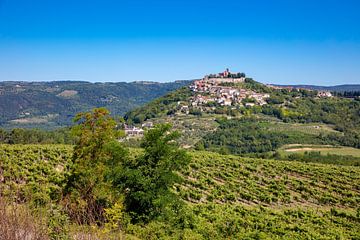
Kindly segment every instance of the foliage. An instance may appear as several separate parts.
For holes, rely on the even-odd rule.
[[[196,152],[191,153],[192,157],[190,168],[182,172],[186,180],[184,184],[178,185],[177,190],[183,199],[195,203],[202,203],[206,202],[219,203],[243,203],[248,205],[277,206],[276,207],[290,205],[296,206],[309,205],[326,206],[349,207],[357,206],[360,202],[360,198],[358,186],[360,182],[360,168],[352,166],[344,166],[330,165],[274,160],[244,158],[239,156],[226,155],[222,155],[215,153],[194,151]]]
[[[359,238],[359,211],[357,207],[360,203],[359,189],[360,173],[359,167],[316,164],[291,161],[252,159],[236,156],[194,151],[189,153],[191,157],[191,164],[180,171],[185,181],[175,185],[175,193],[185,201],[186,205],[178,211],[167,215],[166,220],[156,218],[147,224],[131,224],[126,227],[127,238],[154,239],[164,238],[183,239],[307,239],[355,239]],[[6,189],[16,192],[33,183],[44,187],[32,188],[44,195],[54,196],[48,189],[58,185],[61,189],[63,176],[68,174],[68,167],[61,168],[58,166],[67,166],[71,163],[72,147],[64,145],[0,145],[1,153],[1,169],[5,178],[1,186]],[[108,223],[118,224],[116,216],[122,215],[122,205],[113,204],[107,208],[111,216]],[[83,225],[75,228],[71,226],[71,236],[90,236],[91,231],[85,231]],[[128,161],[135,161],[144,155],[144,149],[131,149]],[[96,230],[96,236],[101,236],[105,239],[117,239],[111,237],[115,232]],[[56,223],[71,224],[62,221],[62,217],[57,217]],[[53,211],[58,211],[56,207]]]
[[[142,226],[134,226],[130,233],[143,239],[285,239],[357,239],[359,236],[359,224],[354,212],[341,210],[316,210],[308,208],[303,209],[294,207],[285,208],[280,210],[255,207],[248,207],[236,204],[211,204],[194,205],[189,209],[193,214],[193,223],[189,226],[185,228],[175,228],[171,223],[167,224],[160,222],[152,222],[144,227]]]
[[[105,226],[105,231],[108,232],[115,232],[119,230],[123,230],[128,223],[129,219],[127,218],[127,214],[126,214],[122,198],[120,198],[109,208],[105,208],[105,212],[104,214],[106,221],[104,228]]]
[[[126,156],[126,152],[116,141],[116,123],[110,115],[109,111],[103,108],[98,108],[89,112],[83,113],[79,113],[74,120],[79,124],[73,127],[73,132],[76,137],[76,143],[74,150],[72,162],[72,167],[65,191],[66,197],[63,201],[63,203],[72,218],[82,223],[90,223],[103,219],[104,208],[108,207],[112,202],[116,201],[119,194],[112,186],[111,182],[106,179],[107,172],[111,171],[112,166],[119,163],[113,162],[108,162],[111,152],[108,152],[108,148],[116,146],[118,160],[120,161]]]
[[[141,145],[145,149],[143,153],[133,161],[129,161],[124,165],[122,170],[116,172],[114,183],[121,189],[126,190],[125,203],[127,210],[132,215],[135,222],[140,221],[148,221],[161,215],[167,211],[172,207],[178,207],[179,203],[176,196],[171,189],[175,183],[180,183],[182,179],[176,172],[188,164],[190,159],[184,150],[179,149],[177,144],[174,140],[179,137],[178,132],[171,132],[171,125],[159,125],[146,133]]]
[[[36,204],[44,204],[50,201],[60,201],[64,182],[67,177],[69,168],[71,164],[70,160],[73,152],[73,147],[69,145],[0,145],[0,183],[0,192],[4,195],[20,203],[32,201]]]
[[[93,164],[103,158],[104,151],[104,146],[109,142],[115,140],[116,135],[115,132],[116,123],[114,119],[110,116],[110,112],[104,108],[98,108],[91,111],[92,112],[81,113],[77,114],[73,121],[79,124],[75,125],[72,129],[74,136],[77,137],[74,153],[75,164],[78,159],[80,164]]]
[[[319,151],[306,151],[303,153],[281,154],[275,154],[275,158],[277,159],[295,161],[308,162],[321,163],[328,164],[345,165],[360,166],[360,157],[356,157],[349,155],[328,154],[324,155]]]
[[[0,144],[73,144],[74,140],[70,133],[69,129],[65,128],[49,131],[38,129],[33,129],[15,128],[11,130],[5,130],[0,128]]]
[[[53,129],[62,126],[68,126],[72,124],[71,120],[75,116],[77,112],[88,111],[96,107],[107,107],[114,115],[122,115],[129,111],[169,92],[182,87],[188,85],[190,81],[179,81],[166,83],[146,82],[135,82],[127,83],[123,82],[111,83],[95,83],[75,81],[54,81],[50,82],[0,82],[0,126],[9,128],[24,127],[47,129]],[[23,121],[21,123],[16,123],[15,119]],[[66,95],[67,92],[74,95]]]
[[[187,210],[166,222],[153,221],[146,225],[135,225],[129,226],[128,233],[144,239],[174,238],[179,239],[319,239],[325,238],[332,239],[340,238],[349,239],[359,237],[359,231],[360,225],[356,207],[360,202],[358,187],[360,179],[359,167],[346,167],[271,160],[248,159],[236,156],[226,156],[208,152],[191,152],[192,160],[188,169],[184,169],[182,173],[186,180],[176,188],[178,193],[185,201],[189,202]]]
[[[142,107],[133,110],[125,114],[124,118],[131,123],[141,123],[149,119],[155,118],[172,114],[172,110],[176,109],[178,107],[178,102],[187,101],[192,94],[192,93],[188,87],[184,87],[168,94],[153,101]]]
[[[302,143],[313,144],[337,144],[341,142],[334,139],[328,138],[328,134],[316,135],[300,131],[296,129],[279,130],[278,128],[274,128],[271,122],[264,120],[259,120],[253,117],[244,117],[240,119],[219,119],[217,120],[220,125],[216,131],[208,134],[197,144],[197,148],[205,147],[205,149],[220,152],[237,154],[256,153],[263,153],[273,151],[286,144]]]
[[[290,99],[285,106],[269,105],[263,106],[262,113],[274,116],[286,122],[294,122],[303,123],[316,122],[320,123],[331,124],[335,126],[335,129],[344,133],[342,136],[333,134],[326,137],[331,141],[335,141],[344,146],[349,146],[357,148],[360,148],[360,102],[355,100],[340,98],[327,98],[323,99],[303,98],[298,99]]]
[[[308,133],[293,129],[279,131],[272,127],[274,120],[257,120],[259,113],[258,109],[255,107],[244,110],[239,109],[243,115],[253,115],[250,119],[246,118],[229,120],[219,120],[220,126],[218,130],[205,136],[198,144],[198,148],[203,148],[215,151],[227,153],[228,152],[237,154],[254,153],[258,154],[275,150],[283,145],[292,143],[321,144],[327,144],[347,146],[356,148],[360,148],[360,102],[352,100],[340,98],[316,99],[309,97],[295,98],[290,95],[293,93],[281,93],[279,91],[268,100],[269,104],[261,107],[260,112],[263,114],[273,116],[281,120],[286,123],[296,123],[300,124],[315,123],[332,125],[336,131],[318,134]],[[284,99],[278,102],[278,98]]]
[[[325,86],[307,85],[286,85],[287,87],[291,87],[303,89],[309,89],[321,91],[327,91],[339,93],[355,91],[360,91],[360,85],[358,84],[342,84],[344,85],[329,86]],[[280,86],[282,85],[277,85]]]

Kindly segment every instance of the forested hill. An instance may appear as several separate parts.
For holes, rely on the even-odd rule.
[[[182,133],[181,145],[187,148],[193,147],[199,150],[208,150],[225,154],[229,153],[245,156],[252,156],[268,158],[291,159],[320,162],[325,158],[327,163],[336,163],[342,157],[329,155],[343,152],[347,160],[340,160],[341,164],[360,165],[360,97],[349,97],[345,94],[316,91],[300,88],[276,87],[259,83],[250,78],[234,83],[225,78],[219,80],[218,84],[206,79],[202,81],[196,81],[189,88],[183,87],[151,102],[126,114],[125,118],[129,124],[139,124],[144,122],[161,123],[171,122],[174,127]],[[307,154],[311,151],[318,151],[316,154]],[[323,154],[318,156],[319,151]]]
[[[30,127],[53,128],[70,124],[72,119],[77,112],[86,111],[96,107],[106,107],[115,115],[122,115],[126,112],[134,108],[142,105],[173,90],[177,89],[190,83],[190,81],[178,81],[165,83],[149,82],[141,82],[95,83],[76,81],[29,82],[15,82],[0,82],[0,126],[5,127]]]
[[[306,89],[319,90],[323,90],[335,92],[345,92],[360,91],[360,84],[347,84],[332,86],[326,86],[308,85],[278,85],[274,84],[274,86],[287,87],[302,88]]]

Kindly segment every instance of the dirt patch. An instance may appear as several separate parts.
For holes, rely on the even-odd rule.
[[[64,91],[56,95],[58,96],[67,98],[70,97],[75,96],[78,92],[74,90],[64,90]]]
[[[48,120],[44,118],[40,118],[34,117],[32,118],[27,118],[11,120],[10,122],[20,124],[34,124],[47,123],[48,121]]]
[[[306,147],[304,148],[299,148],[285,149],[284,151],[288,152],[292,152],[305,151],[317,151],[328,150],[328,148],[312,148]]]

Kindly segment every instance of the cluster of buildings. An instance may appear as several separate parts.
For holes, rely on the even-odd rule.
[[[332,97],[333,96],[331,92],[329,91],[318,91],[317,96],[318,97]]]
[[[218,104],[222,106],[233,106],[241,104],[244,99],[252,99],[253,102],[246,103],[243,105],[262,105],[266,104],[266,99],[271,95],[262,93],[257,93],[251,90],[240,88],[242,87],[230,86],[226,83],[233,83],[233,85],[237,83],[241,83],[245,82],[245,74],[241,73],[232,73],[227,69],[222,73],[215,75],[207,75],[202,79],[194,82],[190,87],[192,91],[198,93],[191,100],[191,106],[196,107],[205,105],[209,103],[214,103]]]
[[[144,134],[144,129],[149,128],[147,129],[153,128],[153,123],[151,122],[144,122],[141,127],[138,127],[130,125],[125,124],[124,127],[124,129],[126,137],[142,137]]]
[[[278,90],[282,90],[284,89],[290,92],[291,91],[295,90],[298,91],[303,90],[310,91],[314,91],[314,90],[309,88],[305,88],[289,86],[276,86],[268,84],[267,87]],[[319,90],[317,93],[317,97],[322,98],[333,97],[333,94],[329,91],[323,90]]]

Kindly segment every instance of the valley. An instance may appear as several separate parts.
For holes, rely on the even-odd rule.
[[[55,129],[72,125],[72,119],[78,112],[91,110],[96,107],[106,107],[110,109],[114,115],[122,115],[130,110],[180,87],[189,84],[188,81],[177,81],[168,83],[146,82],[135,82],[127,83],[123,82],[115,83],[110,82],[106,83],[99,82],[95,83],[76,81],[29,82],[0,82],[0,126],[7,129],[16,128],[28,128]]]

